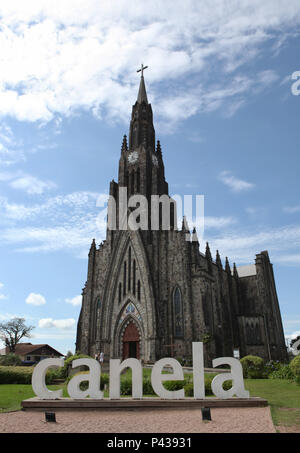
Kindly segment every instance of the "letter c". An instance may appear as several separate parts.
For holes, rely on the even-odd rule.
[[[45,383],[45,378],[47,370],[52,367],[63,367],[64,363],[64,358],[51,358],[49,359],[45,359],[38,363],[35,367],[32,376],[32,384],[33,390],[36,395],[42,399],[54,399],[62,397],[62,390],[52,391],[48,390]]]

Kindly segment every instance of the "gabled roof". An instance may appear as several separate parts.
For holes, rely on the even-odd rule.
[[[15,350],[15,354],[23,356],[24,355],[30,354],[40,349],[45,348],[49,349],[54,354],[62,356],[64,355],[62,354],[47,344],[40,344],[34,345],[30,343],[20,343],[16,345]],[[8,353],[9,348],[6,348],[6,353]]]

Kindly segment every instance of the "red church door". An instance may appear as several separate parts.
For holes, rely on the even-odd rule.
[[[128,358],[135,358],[139,359],[140,357],[139,333],[137,328],[134,322],[130,322],[126,328],[123,337],[123,360],[127,359]]]

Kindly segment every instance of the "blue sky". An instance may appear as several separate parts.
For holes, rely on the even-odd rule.
[[[273,264],[285,333],[288,338],[300,334],[299,281],[300,260],[299,129],[300,97],[292,94],[292,74],[300,69],[299,50],[300,3],[296,1],[265,0],[225,1],[154,1],[147,4],[135,1],[12,1],[0,5],[0,65],[0,321],[21,315],[34,327],[32,343],[48,343],[63,353],[74,349],[77,322],[81,300],[80,295],[86,279],[88,250],[93,237],[99,244],[104,238],[105,225],[99,204],[108,190],[110,179],[117,179],[118,162],[123,135],[128,133],[131,109],[137,97],[139,76],[136,72],[142,62],[150,67],[145,72],[148,98],[152,105],[157,138],[161,142],[170,194],[203,194],[205,198],[205,233],[200,248],[203,252],[208,239],[213,254],[219,249],[223,263],[226,256],[238,265],[254,263],[256,253],[267,249]]]

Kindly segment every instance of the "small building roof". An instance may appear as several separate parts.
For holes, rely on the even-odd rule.
[[[15,354],[17,355],[21,355],[21,356],[33,353],[43,348],[47,348],[48,349],[54,354],[62,356],[64,355],[62,354],[47,344],[40,344],[34,345],[30,343],[20,343],[16,345],[15,350]],[[10,352],[8,347],[7,347],[0,351],[6,351],[6,353]]]

